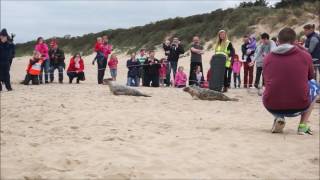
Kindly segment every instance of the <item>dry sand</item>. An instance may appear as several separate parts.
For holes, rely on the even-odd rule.
[[[259,97],[254,89],[231,89],[226,95],[239,98],[240,102],[226,102],[194,100],[180,89],[170,88],[149,88],[139,87],[138,89],[151,95],[151,98],[137,97],[115,96],[111,94],[106,86],[96,84],[96,68],[90,64],[93,56],[89,57],[85,57],[85,69],[87,80],[79,84],[68,84],[66,74],[62,85],[57,83],[37,86],[25,86],[17,83],[24,77],[28,57],[18,58],[14,60],[11,74],[14,91],[1,93],[1,179],[38,179],[42,178],[57,179],[131,179],[201,179],[319,179],[319,104],[311,115],[311,124],[314,131],[314,136],[300,136],[296,134],[298,118],[288,119],[284,134],[270,134],[273,117],[265,110]],[[125,64],[128,57],[119,55],[118,83],[124,84],[126,80],[126,71]],[[179,65],[185,66],[185,72],[189,71],[189,57],[180,58]],[[204,69],[208,70],[211,53],[207,52],[204,56]],[[156,57],[160,58],[162,53],[158,51]],[[108,69],[105,73],[110,77]],[[69,56],[65,61],[69,62]]]

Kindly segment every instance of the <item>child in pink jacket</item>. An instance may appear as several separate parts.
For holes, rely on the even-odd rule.
[[[35,47],[35,51],[36,51],[40,52],[41,56],[44,60],[44,62],[42,63],[40,76],[39,77],[40,84],[44,83],[43,82],[43,72],[44,70],[45,82],[45,83],[49,83],[48,79],[49,77],[50,64],[49,60],[49,56],[48,52],[49,50],[47,45],[42,37],[40,37],[37,39],[37,43]]]
[[[241,83],[241,79],[240,74],[242,63],[239,59],[239,57],[236,53],[236,55],[234,55],[234,59],[232,67],[233,74],[234,84],[234,88],[238,88],[236,87],[240,88]]]
[[[175,87],[179,88],[186,87],[187,77],[187,76],[184,72],[183,70],[185,69],[181,66],[178,68],[178,72],[176,73],[175,80]]]
[[[110,59],[108,63],[108,64],[110,71],[111,76],[113,81],[115,81],[117,76],[117,68],[118,60],[116,55],[114,54],[112,54]]]

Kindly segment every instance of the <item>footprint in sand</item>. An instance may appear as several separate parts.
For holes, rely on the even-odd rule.
[[[316,156],[315,158],[309,159],[309,162],[316,165],[319,165],[319,160]]]
[[[37,147],[41,144],[35,143],[29,143],[30,146],[35,147]]]
[[[101,141],[113,141],[117,140],[121,141],[125,141],[125,140],[119,137],[108,137],[106,138],[105,138]]]
[[[72,126],[69,128],[74,129],[75,129],[75,130],[80,128],[76,126]]]
[[[39,175],[31,175],[29,176],[24,176],[24,179],[27,180],[39,180],[44,179]]]

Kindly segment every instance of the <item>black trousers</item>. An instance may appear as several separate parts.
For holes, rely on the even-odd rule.
[[[145,74],[144,79],[144,81],[143,86],[150,87],[150,82],[151,84],[151,86],[154,87],[159,87],[159,75],[149,75]]]
[[[192,85],[197,83],[194,81],[192,81],[191,76],[193,71],[195,71],[196,66],[200,66],[200,68],[203,75],[203,67],[202,62],[191,62],[190,66],[189,79],[189,85]]]
[[[73,72],[67,72],[67,74],[69,77],[69,82],[72,83],[73,79],[76,78],[77,78],[77,82],[81,81],[79,80],[84,81],[85,79],[85,77],[84,72],[77,72],[79,73]]]
[[[260,79],[262,74],[263,68],[261,67],[257,67],[256,70],[256,74],[254,86],[257,88],[259,87]],[[264,85],[264,82],[262,77],[262,85]]]
[[[224,87],[229,88],[230,88],[231,81],[232,69],[230,68],[225,68],[224,83]]]
[[[4,83],[7,90],[11,90],[12,88],[11,89],[10,75],[9,70],[10,72],[10,64],[8,63],[3,63],[5,64],[0,64],[0,91],[2,90],[2,86],[1,82],[3,82]]]
[[[35,85],[39,85],[39,75],[34,75],[28,74],[25,76],[24,85],[29,85],[30,81],[32,81],[32,84]]]
[[[98,80],[98,84],[102,84],[103,82],[104,77],[107,64],[107,59],[103,58],[97,60],[98,68],[98,74],[97,78]]]

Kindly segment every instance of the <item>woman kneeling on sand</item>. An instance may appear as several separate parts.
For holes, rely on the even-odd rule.
[[[74,78],[77,78],[77,80],[76,82],[78,83],[85,80],[84,69],[84,63],[79,53],[78,53],[74,55],[70,60],[69,66],[67,70],[67,74],[69,77],[69,83],[71,84]]]

